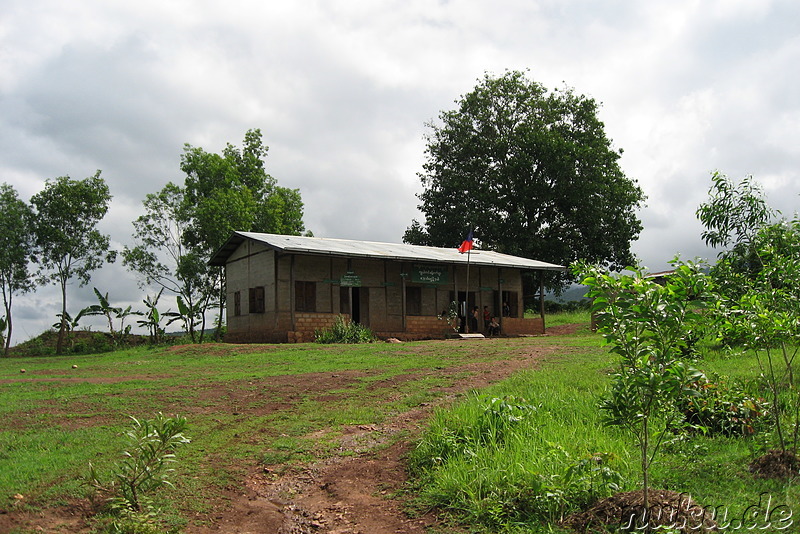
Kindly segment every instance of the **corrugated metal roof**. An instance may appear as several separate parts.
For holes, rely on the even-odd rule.
[[[227,259],[246,238],[256,241],[276,250],[289,253],[382,259],[457,264],[467,264],[468,255],[459,253],[457,248],[440,248],[414,245],[298,236],[281,235],[247,232],[235,232],[210,260],[211,265],[224,265]],[[562,266],[525,258],[508,255],[496,252],[474,249],[469,255],[469,262],[474,265],[479,265],[539,270],[566,270]]]

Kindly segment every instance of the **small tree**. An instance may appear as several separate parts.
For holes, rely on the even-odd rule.
[[[697,210],[698,217],[706,228],[702,235],[708,245],[728,247],[719,254],[720,260],[711,272],[718,286],[716,313],[719,339],[729,345],[739,344],[755,351],[763,379],[771,395],[773,421],[780,451],[797,454],[800,429],[800,382],[794,365],[800,342],[800,229],[800,219],[797,215],[790,221],[774,219],[781,214],[767,205],[762,189],[749,176],[736,185],[721,173],[714,173],[708,201]]]
[[[794,365],[800,344],[800,252],[800,219],[785,221],[763,227],[753,238],[751,255],[759,267],[748,279],[744,280],[738,297],[731,298],[721,294],[717,310],[722,320],[722,333],[735,333],[737,341],[755,352],[763,379],[771,394],[773,420],[780,449],[797,455],[800,426],[800,378]],[[726,258],[720,262],[724,268],[727,263],[736,260]]]
[[[752,176],[748,176],[736,184],[723,173],[716,171],[711,175],[712,185],[709,190],[709,200],[699,206],[696,212],[697,217],[703,224],[705,228],[701,235],[707,245],[714,247],[731,247],[731,249],[720,254],[727,256],[734,254],[744,258],[748,255],[747,251],[759,229],[770,221],[778,213],[766,203],[762,189]]]
[[[134,221],[136,245],[131,248],[126,247],[122,253],[124,265],[141,276],[140,287],[155,285],[178,296],[188,308],[205,312],[206,306],[213,294],[212,274],[207,264],[207,258],[185,243],[185,237],[190,219],[185,206],[183,189],[173,183],[169,183],[157,194],[148,194],[144,202],[145,213]],[[193,341],[197,341],[194,327],[197,321],[190,321],[187,326],[187,333]]]
[[[101,234],[96,228],[107,212],[111,198],[108,187],[98,170],[94,176],[81,180],[74,180],[66,176],[47,181],[44,190],[33,196],[31,202],[35,209],[35,242],[38,261],[43,271],[41,282],[46,283],[51,282],[60,286],[62,299],[61,316],[56,352],[61,354],[66,329],[67,305],[67,286],[72,277],[77,277],[82,287],[89,282],[91,272],[102,266],[104,262],[115,262],[116,252],[110,249],[110,236]]]
[[[601,333],[613,352],[620,356],[619,370],[613,375],[612,387],[600,407],[603,411],[605,424],[624,428],[632,434],[640,451],[645,525],[649,508],[649,472],[663,439],[677,417],[674,405],[679,398],[697,393],[688,386],[703,376],[682,359],[693,325],[698,324],[696,308],[708,293],[709,281],[696,264],[679,265],[664,285],[660,285],[636,268],[632,275],[612,276],[595,267],[580,265],[573,270],[589,288],[588,296],[594,299],[593,309]]]
[[[0,330],[4,355],[8,356],[13,328],[12,313],[12,304],[14,295],[27,292],[34,288],[34,284],[28,266],[33,250],[33,221],[31,209],[27,204],[19,199],[15,190],[9,184],[1,184],[0,189],[0,294],[2,298],[5,315]]]
[[[722,249],[718,255],[720,261],[711,271],[719,292],[734,298],[741,295],[741,290],[747,283],[749,279],[757,274],[761,267],[761,263],[753,250],[755,238],[760,229],[774,219],[779,213],[767,204],[763,191],[751,175],[736,183],[720,172],[713,172],[708,201],[700,205],[696,212],[698,218],[705,228],[701,236],[708,246]]]

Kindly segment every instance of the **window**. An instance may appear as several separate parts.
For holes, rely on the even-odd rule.
[[[295,284],[295,311],[308,312],[316,312],[316,282],[296,281]]]
[[[233,299],[234,311],[233,315],[236,316],[240,316],[241,314],[241,292],[237,290],[234,294]]]
[[[406,315],[421,315],[422,305],[422,288],[410,286],[406,288]]]
[[[249,313],[264,313],[265,311],[264,286],[260,286],[258,287],[250,288],[249,293]]]

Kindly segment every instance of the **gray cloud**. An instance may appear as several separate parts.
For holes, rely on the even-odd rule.
[[[501,73],[507,69],[530,69],[531,77],[553,89],[565,84],[604,103],[600,114],[615,145],[625,150],[621,163],[627,175],[638,180],[649,198],[640,215],[646,228],[633,247],[647,266],[660,271],[675,254],[714,256],[701,242],[694,210],[705,199],[710,171],[717,169],[737,178],[753,173],[763,184],[771,202],[789,215],[797,210],[800,170],[800,37],[796,28],[800,6],[791,0],[693,2],[688,0],[643,2],[525,1],[478,2],[474,0],[365,2],[306,0],[296,3],[234,1],[223,5],[143,0],[134,4],[8,0],[0,18],[0,180],[13,184],[25,199],[40,189],[45,179],[67,174],[80,179],[101,168],[115,198],[103,228],[120,248],[128,242],[143,196],[181,178],[179,162],[184,142],[216,152],[228,142],[239,145],[247,128],[260,127],[270,148],[266,167],[281,185],[299,189],[306,204],[306,226],[320,236],[397,241],[416,213],[419,172],[423,162],[425,125],[472,88],[484,72]],[[17,299],[16,312],[32,335],[55,317],[58,297],[50,287]],[[138,304],[142,296],[132,275],[118,265],[102,269],[93,282],[122,302]],[[91,288],[70,287],[71,310],[94,300]]]

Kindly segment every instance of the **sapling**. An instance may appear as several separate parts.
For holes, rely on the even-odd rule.
[[[683,396],[697,394],[688,385],[702,377],[702,373],[692,368],[683,357],[692,328],[699,323],[698,306],[707,293],[709,281],[697,264],[678,265],[662,286],[639,269],[631,269],[634,274],[613,276],[596,267],[581,265],[575,267],[575,272],[589,288],[588,296],[594,299],[593,309],[599,330],[613,352],[620,356],[619,368],[613,376],[612,385],[600,406],[605,424],[624,428],[632,434],[639,449],[644,505],[643,525],[648,525],[650,469],[666,433],[678,416],[674,407],[675,401]]]
[[[762,378],[770,392],[774,425],[780,451],[797,454],[800,428],[800,379],[794,365],[800,344],[800,261],[800,218],[763,227],[754,237],[751,248],[751,257],[757,267],[741,289],[741,295],[735,298],[720,297],[717,311],[722,320],[724,332],[735,332],[743,345],[755,352]]]
[[[191,441],[184,433],[188,423],[183,416],[168,417],[159,412],[154,419],[143,421],[132,417],[132,428],[125,432],[129,447],[122,454],[122,460],[116,463],[112,472],[113,481],[108,484],[102,483],[94,466],[90,462],[87,484],[103,494],[111,494],[110,502],[112,509],[137,513],[150,510],[145,510],[146,494],[162,485],[172,485],[168,478],[173,469],[168,466],[176,461],[175,449]]]

